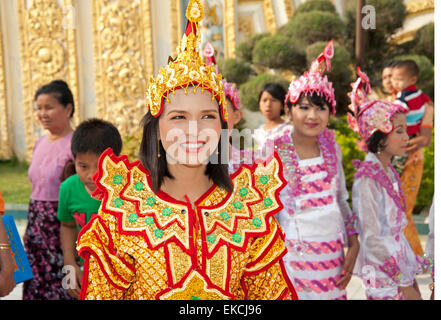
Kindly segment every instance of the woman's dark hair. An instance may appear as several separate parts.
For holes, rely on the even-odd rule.
[[[321,96],[315,92],[312,95],[303,93],[301,94],[299,99],[297,103],[294,104],[288,99],[286,104],[289,111],[291,111],[291,108],[295,105],[297,105],[302,102],[302,101],[306,96],[306,98],[310,104],[315,105],[320,107],[327,106],[329,112],[331,112],[331,108],[330,103],[326,101],[324,96]]]
[[[381,151],[385,148],[385,144],[384,143],[388,135],[380,131],[376,131],[371,135],[367,141],[367,147],[370,152],[375,153]]]
[[[100,155],[108,148],[112,148],[114,154],[118,156],[120,154],[122,147],[122,141],[121,136],[117,128],[110,122],[95,118],[93,118],[82,122],[76,129],[72,137],[71,146],[71,150],[74,157],[79,153],[88,153],[88,152]]]
[[[72,106],[72,111],[69,118],[72,118],[75,110],[75,106],[72,92],[65,81],[61,80],[54,80],[48,84],[44,85],[37,90],[35,94],[34,100],[36,101],[39,95],[44,94],[49,94],[53,96],[58,102],[66,108],[70,103]]]
[[[158,192],[163,182],[165,177],[172,179],[174,178],[168,170],[167,158],[165,150],[162,145],[162,143],[158,143],[159,121],[159,117],[153,117],[149,111],[143,118],[141,122],[143,129],[143,134],[139,154],[140,160],[143,165],[150,173],[152,183],[153,191]],[[215,153],[211,156],[206,168],[205,174],[218,186],[230,192],[234,189],[230,177],[228,169],[228,163],[221,161],[228,158],[226,153],[223,157],[221,153],[229,148],[222,147],[222,143],[228,143],[228,136],[224,140],[222,134],[218,146],[218,154]],[[228,127],[226,122],[220,116],[221,122],[222,132],[228,132]]]
[[[262,94],[265,92],[267,92],[270,94],[276,99],[280,101],[282,106],[280,115],[284,115],[284,102],[286,94],[286,90],[283,87],[283,86],[278,83],[266,83],[262,88],[259,94],[258,101],[259,105]]]

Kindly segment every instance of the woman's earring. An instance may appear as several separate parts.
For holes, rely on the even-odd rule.
[[[158,139],[157,142],[157,148],[158,152],[157,157],[160,158],[161,157],[160,150],[160,139]]]

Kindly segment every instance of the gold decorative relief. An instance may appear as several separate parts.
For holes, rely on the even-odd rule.
[[[76,42],[75,33],[75,21],[68,21],[73,15],[74,8],[72,0],[59,1],[55,0],[19,0],[17,5],[18,11],[18,23],[20,39],[20,46],[23,86],[24,119],[25,123],[26,149],[27,160],[30,160],[35,140],[43,133],[38,120],[34,111],[34,94],[39,87],[56,79],[61,79],[67,82],[78,105],[78,88]],[[77,107],[73,119],[74,126],[79,122],[81,109]],[[71,17],[65,16],[70,13]]]
[[[293,0],[284,0],[284,3],[286,14],[288,18],[289,19],[294,13],[294,9]]]
[[[239,17],[238,20],[238,29],[239,33],[243,34],[245,38],[249,38],[256,33],[255,32],[253,17],[249,16],[245,16],[247,17]]]
[[[225,49],[224,53],[226,58],[234,58],[236,53],[236,0],[224,0],[224,32],[225,36],[224,41]]]
[[[5,73],[4,69],[3,56],[3,48],[2,44],[3,42],[1,28],[0,30],[0,159],[4,160],[11,158],[11,147],[9,139],[8,120],[8,114],[6,100]]]
[[[265,20],[268,32],[272,33],[273,34],[277,31],[277,27],[275,15],[272,0],[263,0],[263,8]]]
[[[433,12],[434,10],[434,0],[414,0],[405,3],[406,9],[408,16],[423,14],[427,12]]]
[[[174,50],[178,47],[180,39],[181,39],[183,31],[181,25],[182,8],[181,4],[181,0],[170,0],[170,20],[171,26],[170,24],[171,32],[171,41],[172,55],[176,57],[176,53]]]
[[[92,12],[93,16],[93,33],[94,37],[97,116],[110,121],[118,128],[123,136],[132,135],[139,130],[140,121],[146,111],[144,96],[147,76],[153,74],[153,55],[151,19],[151,9],[149,0],[95,0],[93,4]]]

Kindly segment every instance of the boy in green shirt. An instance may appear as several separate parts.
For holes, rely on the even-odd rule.
[[[109,122],[98,119],[90,119],[81,123],[74,132],[71,143],[71,150],[74,157],[75,167],[76,173],[63,181],[60,187],[57,218],[61,221],[60,236],[64,259],[65,269],[70,267],[75,276],[75,283],[68,283],[66,290],[73,298],[78,298],[82,279],[82,272],[81,267],[77,262],[78,257],[76,249],[76,240],[81,229],[90,220],[92,216],[98,213],[101,202],[93,198],[91,194],[95,191],[96,187],[92,177],[97,172],[99,157],[106,149],[110,147],[116,155],[120,154],[122,146],[122,139],[117,129]]]

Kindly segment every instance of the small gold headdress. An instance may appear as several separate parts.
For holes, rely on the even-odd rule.
[[[154,117],[159,117],[163,109],[164,98],[169,102],[168,94],[178,89],[184,89],[186,94],[189,86],[193,87],[194,93],[199,86],[202,90],[207,90],[212,93],[213,99],[217,100],[220,106],[221,114],[222,118],[226,121],[228,116],[226,110],[225,97],[221,74],[217,74],[213,66],[205,64],[200,53],[201,41],[198,23],[203,19],[203,8],[200,0],[190,0],[186,11],[187,23],[186,30],[177,49],[177,59],[169,61],[167,66],[159,69],[157,77],[150,77],[146,94],[147,108]]]

